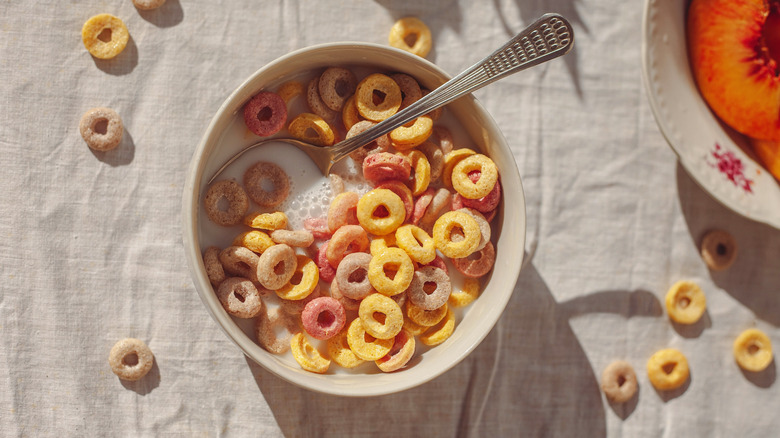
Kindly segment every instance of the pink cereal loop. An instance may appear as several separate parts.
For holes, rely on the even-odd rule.
[[[342,295],[356,300],[360,300],[375,292],[367,277],[368,268],[372,257],[369,253],[360,252],[350,254],[344,257],[336,270],[336,275],[335,280]]]
[[[402,368],[406,365],[413,356],[415,351],[415,339],[404,327],[394,339],[394,343],[387,355],[376,361],[375,361],[380,370],[384,372],[392,372]]]
[[[359,148],[350,154],[350,157],[358,164],[362,164],[367,156],[379,152],[386,152],[391,148],[391,143],[388,135],[386,134],[368,144]],[[357,122],[350,127],[345,137],[346,140],[359,134],[376,124],[376,122],[365,120]]]
[[[411,172],[411,163],[409,159],[403,156],[385,152],[382,152],[370,155],[363,161],[363,176],[369,181],[376,185],[385,180],[396,180],[405,181],[409,179]]]
[[[331,266],[336,267],[346,255],[356,252],[364,252],[368,249],[369,243],[368,237],[365,230],[360,225],[344,225],[334,232],[332,237],[329,242],[326,252],[327,259]]]
[[[327,215],[327,220],[328,228],[331,233],[345,225],[354,225],[358,224],[356,213],[357,206],[359,199],[359,195],[354,192],[343,192],[335,197],[330,204]]]
[[[410,301],[423,310],[434,310],[446,304],[452,291],[451,283],[448,275],[443,270],[433,266],[425,266],[415,271],[413,279],[407,290],[408,297]],[[434,290],[429,290],[430,285],[435,285]]]
[[[436,191],[432,188],[427,188],[417,199],[414,205],[412,216],[411,224],[417,225],[424,215],[433,198]]]
[[[231,277],[222,282],[218,288],[217,295],[223,307],[229,314],[239,318],[247,319],[255,317],[263,308],[263,302],[257,289],[252,282],[248,279],[240,277]]]
[[[295,252],[290,246],[282,244],[277,244],[267,249],[259,258],[257,268],[257,279],[263,287],[275,291],[281,288],[287,284],[295,273],[297,265],[297,258]]]
[[[255,331],[259,345],[271,353],[280,354],[287,352],[290,347],[290,339],[293,334],[300,331],[294,319],[283,312],[280,307],[271,309],[267,308],[266,312],[261,312],[256,321]],[[287,334],[281,338],[277,337],[277,327],[282,327],[286,330]]]
[[[330,241],[326,241],[318,250],[316,260],[317,264],[320,274],[320,279],[326,282],[331,283],[335,278],[337,270],[328,262],[327,255],[327,248]]]
[[[244,107],[244,120],[248,129],[258,136],[264,137],[272,135],[280,131],[284,126],[287,120],[287,108],[286,103],[278,94],[267,91],[262,91],[255,95]]]
[[[496,256],[494,247],[491,242],[487,242],[484,248],[472,254],[471,256],[463,258],[455,258],[451,259],[452,263],[459,272],[465,276],[471,278],[479,278],[490,272],[494,265]]]
[[[496,182],[492,190],[484,197],[477,199],[470,199],[460,196],[464,207],[472,208],[483,213],[489,213],[496,210],[501,198],[501,188],[500,179],[495,181]]]
[[[309,302],[305,307],[301,315],[302,323],[304,330],[313,337],[320,340],[327,340],[340,332],[346,323],[346,313],[344,308],[340,302],[331,297],[319,297]]]
[[[303,225],[305,229],[312,233],[315,239],[328,239],[332,234],[328,226],[328,222],[327,217],[318,217],[314,218],[307,218],[303,221]]]

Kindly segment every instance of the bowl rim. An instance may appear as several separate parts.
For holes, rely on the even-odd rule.
[[[523,264],[523,252],[527,230],[524,192],[517,165],[507,141],[494,119],[473,95],[465,96],[479,116],[491,123],[495,129],[490,135],[491,141],[501,146],[497,148],[511,157],[514,165],[507,165],[513,175],[502,175],[502,179],[508,177],[517,182],[518,202],[517,209],[523,220],[515,237],[520,239],[522,244],[517,258],[513,261],[508,273],[511,280],[502,286],[510,289],[500,296],[502,300],[495,302],[490,314],[489,326],[449,360],[431,372],[414,372],[412,378],[394,378],[368,386],[348,385],[336,385],[319,374],[306,372],[304,380],[296,379],[303,374],[288,375],[287,367],[282,366],[268,353],[255,357],[250,352],[261,348],[241,330],[229,330],[236,322],[220,307],[215,309],[214,300],[219,304],[204,271],[199,241],[198,214],[200,185],[205,165],[198,165],[209,144],[217,140],[223,131],[215,132],[222,120],[232,118],[230,108],[239,107],[252,84],[274,67],[314,51],[353,49],[379,51],[419,63],[417,67],[427,69],[444,80],[452,77],[430,61],[389,46],[366,42],[344,41],[313,45],[298,49],[281,56],[262,66],[235,88],[218,108],[204,132],[190,160],[182,197],[182,233],[185,256],[196,291],[211,316],[223,332],[245,355],[265,369],[280,378],[305,389],[332,395],[356,397],[379,396],[398,392],[418,386],[440,376],[459,363],[475,349],[494,328],[512,295]],[[400,373],[372,374],[372,378],[383,376],[408,376],[415,366]]]

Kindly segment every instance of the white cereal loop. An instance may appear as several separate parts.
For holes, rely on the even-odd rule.
[[[112,370],[120,379],[131,381],[135,381],[141,379],[151,370],[154,361],[154,357],[148,346],[141,340],[133,338],[126,338],[117,342],[112,348],[109,354],[109,363]]]
[[[98,151],[107,151],[115,148],[120,144],[123,134],[123,124],[121,118],[115,110],[109,108],[99,107],[91,109],[84,113],[79,124],[79,130],[84,140],[91,149]]]
[[[217,295],[223,307],[229,314],[239,318],[247,319],[255,317],[263,308],[263,303],[258,290],[254,284],[248,279],[240,277],[232,277],[223,281],[217,289]]]

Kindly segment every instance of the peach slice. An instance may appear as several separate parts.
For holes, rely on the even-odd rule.
[[[780,0],[693,0],[688,11],[687,28],[688,45],[691,67],[700,92],[714,113],[724,122],[739,132],[756,139],[780,141],[780,71],[777,42],[780,37],[776,28],[780,11]]]
[[[769,172],[780,182],[780,141],[763,140],[751,139],[751,143],[752,147],[759,159]]]

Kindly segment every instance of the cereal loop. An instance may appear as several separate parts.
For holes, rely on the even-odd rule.
[[[243,182],[249,196],[254,202],[263,207],[275,207],[284,201],[289,194],[290,188],[290,183],[289,178],[282,168],[273,163],[261,161],[254,164],[244,173]],[[263,186],[272,185],[272,189],[268,190]]]
[[[322,101],[319,90],[319,78],[315,77],[307,84],[307,103],[312,112],[329,124],[333,123],[337,119],[338,113],[330,108]]]
[[[231,226],[240,223],[242,218],[246,213],[249,207],[249,200],[246,193],[241,185],[231,180],[223,180],[215,183],[207,190],[204,199],[204,207],[207,215],[211,221],[219,225],[226,226]],[[225,199],[228,205],[226,209],[222,209],[220,203]]]
[[[424,153],[429,164],[430,170],[430,181],[433,182],[438,181],[442,174],[444,167],[444,154],[441,148],[430,141],[426,141],[416,148],[423,153]]]
[[[359,252],[347,255],[339,264],[336,270],[336,275],[335,280],[342,295],[355,300],[361,300],[366,297],[375,292],[373,287],[368,279],[367,273],[372,256],[369,253]]]
[[[406,209],[404,204],[400,197],[390,190],[384,189],[374,189],[361,197],[357,205],[357,216],[359,224],[367,231],[375,235],[385,235],[393,232],[404,222],[406,215]]]
[[[250,99],[245,106],[243,114],[245,123],[248,129],[258,136],[264,137],[272,135],[280,131],[284,126],[287,120],[287,108],[286,103],[282,97],[275,93],[267,91],[261,91]]]
[[[747,329],[740,334],[735,341],[733,347],[733,352],[735,359],[740,367],[747,371],[756,372],[760,372],[764,370],[771,364],[773,357],[771,342],[769,337],[763,332],[757,329]]]
[[[346,322],[346,315],[344,307],[335,299],[331,297],[319,297],[309,302],[305,307],[301,315],[302,323],[304,330],[315,339],[326,340],[338,334],[344,327]]]
[[[403,328],[394,339],[394,343],[387,355],[375,361],[380,370],[384,372],[392,372],[404,367],[414,355],[415,349],[415,341],[413,335]]]
[[[399,248],[388,248],[378,254],[374,254],[370,263],[368,273],[369,280],[376,291],[387,296],[391,296],[399,294],[405,291],[409,286],[414,276],[414,266],[412,261],[409,257],[406,252]],[[388,275],[388,271],[395,273],[392,276]]]
[[[391,74],[390,76],[398,85],[401,91],[403,97],[400,109],[404,109],[421,98],[422,96],[422,92],[418,82],[412,77],[406,74],[401,73]]]
[[[401,154],[410,159],[412,171],[411,190],[414,196],[417,196],[423,193],[429,186],[431,179],[431,167],[424,153],[418,150],[414,150]]]
[[[303,299],[299,300],[292,300],[280,299],[280,306],[285,313],[296,316],[300,317],[300,316],[308,303],[315,299],[323,296],[321,289],[318,284],[311,293]]]
[[[391,146],[391,142],[388,135],[384,134],[366,145],[359,148],[350,154],[350,157],[358,164],[362,165],[363,162],[368,155],[379,152],[387,152]],[[365,120],[355,122],[351,127],[350,127],[344,139],[348,139],[353,137],[376,125],[376,122]]]
[[[356,106],[360,115],[366,119],[377,122],[384,120],[396,113],[400,108],[402,101],[402,96],[401,91],[397,83],[391,78],[382,74],[376,73],[368,76],[359,83],[356,90]]]
[[[461,289],[453,290],[448,301],[448,304],[454,307],[465,307],[472,303],[480,295],[480,285],[479,280],[472,278],[465,278]]]
[[[665,303],[668,315],[674,321],[681,324],[694,324],[701,318],[706,309],[706,298],[704,293],[697,283],[689,281],[678,281],[668,291],[665,298]]]
[[[348,330],[347,340],[350,348],[358,358],[368,361],[374,361],[379,359],[386,355],[390,350],[394,343],[394,339],[379,339],[374,337],[367,333],[360,318],[357,318],[350,323]]]
[[[248,278],[250,280],[254,281],[258,278],[256,273],[259,260],[259,256],[249,249],[241,246],[230,246],[221,251],[219,255],[219,260],[225,270],[232,275]]]
[[[296,264],[293,274],[288,283],[279,288],[275,291],[278,297],[287,300],[302,300],[312,293],[318,285],[319,279],[319,271],[317,265],[309,258],[303,255],[296,255]],[[285,270],[288,265],[285,261]],[[285,245],[276,245],[279,246],[287,246]]]
[[[267,249],[259,258],[257,268],[257,279],[263,287],[275,291],[286,285],[295,274],[298,260],[294,251],[290,246],[282,244],[277,244]]]
[[[326,253],[327,258],[330,265],[336,268],[343,258],[349,254],[359,252],[365,252],[368,248],[369,244],[368,237],[365,230],[360,225],[344,225],[334,232],[332,238],[330,239]]]
[[[404,321],[404,325],[403,329],[413,336],[418,336],[426,331],[430,326],[421,325],[412,321],[412,320],[405,316]]]
[[[483,249],[487,245],[491,238],[491,228],[489,223],[482,213],[474,209],[466,208],[458,209],[452,208],[457,211],[461,211],[469,215],[474,218],[478,225],[481,233],[480,242],[477,248],[478,251]],[[455,202],[453,198],[453,207]]]
[[[335,277],[336,273],[336,269],[330,264],[327,258],[327,249],[329,241],[325,241],[320,247],[317,253],[316,260],[320,275],[320,279],[324,281],[329,283],[333,281]]]
[[[476,199],[470,199],[463,197],[458,193],[456,197],[460,199],[464,207],[471,208],[476,210],[486,215],[492,213],[494,215],[501,198],[501,185],[500,180],[497,180],[493,189],[484,197]]]
[[[401,330],[403,326],[403,314],[401,308],[393,299],[381,294],[374,293],[362,300],[358,311],[360,319],[366,332],[372,336],[379,339],[390,339],[397,335]]]
[[[270,247],[276,244],[264,231],[252,230],[241,233],[233,239],[232,246],[242,246],[256,253],[260,254]]]
[[[309,230],[292,230],[277,229],[271,233],[270,237],[274,243],[281,244],[286,244],[292,247],[306,248],[312,245],[314,241],[314,236]]]
[[[361,359],[350,349],[347,338],[348,338],[348,329],[345,328],[327,341],[327,351],[330,358],[339,365],[345,368],[353,368],[365,362],[365,361]]]
[[[369,250],[371,255],[375,255],[388,248],[393,247],[397,247],[395,235],[391,233],[387,235],[374,237],[371,241]]]
[[[288,81],[282,84],[277,91],[277,93],[287,104],[294,98],[304,93],[304,87],[301,82],[292,80],[293,81]]]
[[[466,157],[454,166],[451,177],[453,188],[466,199],[478,199],[487,196],[494,188],[498,179],[498,171],[494,162],[487,156],[480,154],[476,154],[471,156]],[[478,171],[482,173],[479,178],[475,183],[470,179],[469,172]]]
[[[435,325],[441,321],[446,316],[448,307],[446,304],[438,308],[431,310],[425,310],[416,305],[410,300],[406,304],[406,310],[407,316],[411,322],[423,327],[422,331],[428,330],[427,328]]]
[[[427,264],[433,261],[436,256],[436,250],[433,238],[427,234],[424,230],[414,225],[408,224],[400,227],[396,230],[395,234],[397,245],[406,252],[413,261],[423,264]]]
[[[116,148],[121,142],[124,130],[121,118],[117,112],[112,109],[103,107],[93,108],[84,113],[80,120],[79,127],[80,134],[88,146],[92,149],[98,151],[107,151]]]
[[[468,257],[451,259],[452,263],[458,271],[466,277],[471,278],[479,278],[485,275],[491,271],[495,263],[496,255],[492,242],[488,242],[484,248],[473,253]]]
[[[389,180],[391,181],[386,181],[376,186],[377,189],[386,189],[391,191],[400,197],[404,204],[406,213],[405,215],[405,219],[412,217],[414,206],[414,198],[411,190],[403,182],[396,180]]]
[[[327,217],[323,216],[321,217],[315,217],[317,218],[309,217],[304,219],[303,223],[304,229],[305,229],[312,233],[315,239],[328,239],[332,234],[328,226],[327,221]]]
[[[330,67],[323,72],[318,81],[318,88],[320,96],[324,104],[334,111],[340,111],[346,100],[354,94],[357,84],[357,79],[353,73],[347,69],[339,67]]]
[[[425,345],[432,346],[439,345],[448,339],[454,331],[455,325],[455,316],[451,309],[447,308],[445,317],[438,323],[427,330],[419,336],[420,341]]]
[[[359,195],[354,192],[343,192],[335,197],[330,204],[327,215],[328,229],[333,232],[345,225],[357,225],[358,223],[356,210],[359,199]]]
[[[601,387],[607,398],[611,401],[617,403],[623,403],[629,400],[636,394],[638,387],[636,375],[632,366],[627,362],[620,360],[610,363],[603,371],[601,381]]]
[[[451,179],[454,168],[458,163],[467,157],[476,154],[476,152],[468,148],[459,148],[461,149],[456,149],[444,155],[444,168],[442,174],[442,180],[447,187],[452,187],[452,181]]]
[[[407,290],[408,297],[411,302],[418,307],[424,310],[434,310],[446,305],[452,290],[452,286],[449,276],[443,270],[433,266],[424,266],[414,272],[414,276]]]
[[[288,130],[293,137],[308,143],[319,146],[330,146],[334,144],[335,140],[335,135],[329,124],[321,117],[315,114],[307,113],[301,113],[292,120],[288,126]]]
[[[327,372],[330,365],[331,361],[323,357],[315,347],[311,345],[302,332],[299,332],[292,336],[290,341],[290,345],[293,356],[300,366],[305,370],[321,374]]]
[[[269,352],[276,354],[282,354],[289,350],[291,335],[299,331],[299,329],[293,317],[283,313],[279,307],[271,309],[266,308],[266,312],[261,312],[256,321],[255,331],[259,345]],[[284,328],[286,332],[285,336],[281,338],[278,337],[279,327]]]
[[[436,220],[444,213],[450,209],[452,205],[452,196],[449,190],[440,187],[435,193],[432,198],[423,215],[420,219],[417,224],[427,232],[431,234]]]
[[[105,59],[110,59],[115,57],[121,53],[125,48],[129,40],[129,34],[127,28],[122,20],[115,16],[108,14],[99,14],[88,19],[84,24],[82,28],[82,41],[85,47],[94,58]]]
[[[341,292],[337,282],[333,281],[330,286],[330,296],[340,302],[345,309],[345,310],[349,311],[358,310],[361,301],[344,296]]]
[[[425,142],[432,135],[433,121],[429,116],[423,115],[414,120],[412,124],[398,127],[389,133],[390,140],[395,148],[400,151],[411,149]]]
[[[144,377],[152,368],[154,361],[154,356],[150,349],[142,340],[133,338],[126,338],[117,342],[111,349],[109,355],[109,364],[113,373],[117,375],[120,379],[130,381],[137,381]]]
[[[430,29],[419,19],[415,17],[405,17],[397,21],[391,28],[388,39],[390,46],[409,52],[420,57],[424,57],[428,54],[432,47],[432,39]],[[410,46],[407,42],[411,38],[415,42]]]
[[[215,288],[219,286],[220,283],[226,279],[226,277],[223,266],[219,260],[220,249],[214,246],[211,246],[206,249],[203,254],[203,262],[207,276],[210,282]]]
[[[342,109],[342,119],[345,129],[349,131],[355,124],[362,120],[359,112],[356,105],[355,95],[354,94],[349,98],[347,99]]]
[[[401,155],[384,152],[369,155],[363,162],[363,177],[375,185],[387,180],[394,180],[405,181],[409,179],[411,172],[411,163],[409,159]]]
[[[653,354],[647,362],[647,367],[648,377],[652,385],[659,390],[673,390],[683,385],[687,380],[689,376],[689,369],[687,359],[679,350],[673,349],[663,349]]]
[[[223,307],[229,314],[239,318],[247,319],[257,316],[263,308],[263,304],[259,292],[252,282],[248,279],[240,277],[231,277],[222,282],[218,288],[217,295]]]
[[[444,214],[436,220],[433,229],[433,236],[437,249],[450,258],[462,258],[467,257],[475,251],[479,244],[481,234],[478,224],[472,217],[465,213],[456,211],[455,213],[451,211]],[[457,242],[452,241],[453,230],[458,229],[463,233],[463,239]]]
[[[729,268],[735,260],[737,253],[737,246],[736,241],[731,234],[723,230],[711,230],[703,236],[701,246],[701,256],[707,265],[711,270],[718,271],[724,270]]]
[[[412,224],[417,225],[424,215],[428,207],[431,203],[436,192],[433,188],[428,188],[419,196],[415,202],[414,206],[411,220]]]

